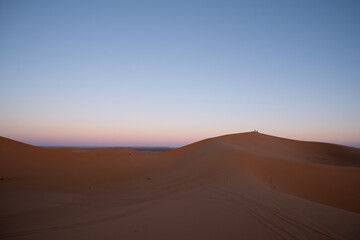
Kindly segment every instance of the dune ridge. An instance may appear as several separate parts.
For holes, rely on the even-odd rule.
[[[221,136],[203,140],[169,152],[151,153],[127,149],[104,149],[84,150],[72,148],[48,149],[33,146],[0,137],[0,204],[0,237],[4,239],[141,239],[325,239],[358,239],[360,235],[360,149],[332,144],[291,140],[253,132]]]

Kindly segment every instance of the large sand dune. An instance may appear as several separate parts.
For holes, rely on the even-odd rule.
[[[88,150],[68,148],[58,149],[46,149],[32,146],[0,137],[0,239],[231,239],[360,239],[360,149],[331,144],[289,140],[256,133],[243,133],[208,139],[169,152],[151,153],[125,149],[106,149]]]

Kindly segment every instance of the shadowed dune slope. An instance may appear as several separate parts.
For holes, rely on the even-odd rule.
[[[151,153],[125,149],[104,149],[88,150],[72,148],[46,149],[32,146],[0,137],[0,238],[8,239],[187,239],[358,239],[360,235],[360,149],[324,143],[298,141],[252,132],[210,138],[169,152]]]
[[[237,168],[247,174],[251,174],[255,178],[268,186],[280,191],[288,193],[314,201],[360,213],[360,149],[326,143],[298,141],[270,136],[253,132],[248,133],[227,135],[201,141],[170,152],[166,153],[172,157],[180,156],[186,159],[195,159],[199,157],[194,155],[219,155],[216,160],[228,165],[214,169],[214,171],[220,171],[224,168]],[[187,162],[184,159],[182,163]]]

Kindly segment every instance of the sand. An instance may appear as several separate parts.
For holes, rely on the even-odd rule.
[[[48,149],[32,146],[0,137],[0,239],[186,239],[360,239],[360,149],[331,144],[290,140],[253,132],[211,138],[169,152],[151,153],[125,149],[107,149],[85,150],[69,148]]]

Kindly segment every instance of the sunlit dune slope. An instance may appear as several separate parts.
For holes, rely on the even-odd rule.
[[[87,150],[71,148],[55,149],[46,149],[28,145],[0,137],[0,188],[3,198],[1,205],[2,222],[6,228],[2,233],[2,238],[12,237],[20,239],[58,239],[79,237],[92,239],[105,238],[112,239],[116,236],[125,239],[237,239],[246,235],[245,239],[329,239],[357,239],[360,235],[358,224],[360,220],[360,149],[324,143],[297,141],[252,132],[210,138],[175,150],[159,153],[149,153],[126,149],[107,149]],[[28,199],[24,204],[23,197]]]

